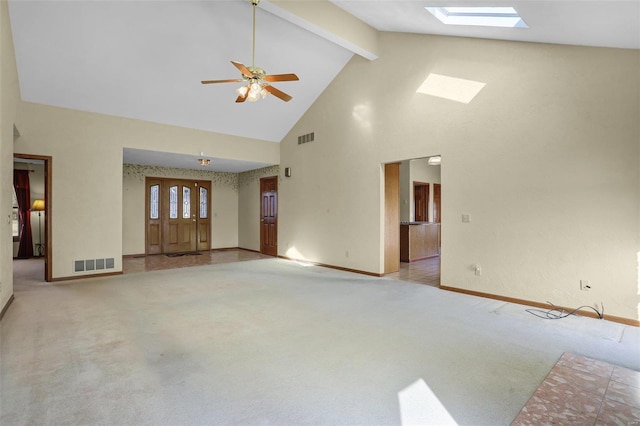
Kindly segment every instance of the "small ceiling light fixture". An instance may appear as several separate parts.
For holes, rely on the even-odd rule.
[[[439,20],[445,24],[452,25],[486,26],[493,27],[522,28],[528,28],[527,24],[522,19],[513,7],[424,7]]]
[[[441,156],[434,156],[428,158],[428,165],[438,166],[441,165]]]
[[[200,158],[199,157],[198,161],[201,166],[209,166],[211,162],[211,160],[210,159]]]

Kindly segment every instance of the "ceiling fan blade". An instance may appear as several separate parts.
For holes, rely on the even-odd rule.
[[[264,85],[263,88],[275,96],[286,102],[290,101],[292,98],[291,96],[270,85]]]
[[[288,81],[294,81],[299,80],[299,79],[296,74],[292,73],[288,74],[265,75],[262,79],[269,82]]]
[[[254,76],[252,72],[248,70],[248,68],[244,65],[241,63],[233,61],[230,62],[245,76],[250,78]]]
[[[245,94],[244,96],[240,95],[237,98],[235,102],[237,103],[241,103],[243,102],[247,99],[247,95]]]
[[[244,80],[242,79],[229,79],[225,80],[205,80],[200,82],[203,84],[211,84],[218,83],[237,82],[241,82]]]

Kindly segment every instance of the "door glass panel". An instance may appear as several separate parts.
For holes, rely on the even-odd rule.
[[[177,219],[178,217],[178,186],[172,186],[169,190],[169,195],[170,213],[169,215],[171,219]]]
[[[190,188],[186,186],[183,186],[183,215],[182,217],[186,219],[191,217],[190,208]]]
[[[208,213],[207,209],[208,203],[208,192],[206,188],[200,187],[200,218],[207,218]]]
[[[150,188],[150,204],[149,208],[150,214],[150,219],[159,219],[159,185],[152,185]]]

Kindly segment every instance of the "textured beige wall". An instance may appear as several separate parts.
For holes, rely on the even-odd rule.
[[[145,253],[145,177],[151,177],[172,178],[207,181],[211,182],[211,248],[238,247],[238,174],[197,170],[131,165],[125,164],[123,168],[123,255],[141,254]]]
[[[123,252],[123,147],[190,154],[196,154],[203,151],[211,156],[269,163],[279,163],[279,146],[275,143],[223,135],[128,119],[22,102],[18,114],[18,125],[22,135],[14,147],[18,152],[52,156],[53,173],[52,208],[52,242],[53,256],[52,269],[54,278],[80,275],[73,272],[73,260],[114,257],[116,265],[115,271],[121,270],[121,256]]]
[[[13,272],[12,263],[13,253],[11,216],[12,212],[13,152],[14,134],[13,127],[15,122],[17,106],[20,96],[12,35],[9,18],[7,1],[0,1],[0,183],[0,231],[0,311],[4,308],[13,293]]]
[[[524,299],[573,306],[603,302],[609,314],[638,319],[639,183],[639,51],[385,33],[381,36],[382,55],[373,62],[355,56],[281,143],[281,167],[293,167],[294,177],[281,183],[280,252],[294,248],[309,260],[378,273],[382,271],[380,252],[382,246],[380,184],[380,164],[442,153],[443,210],[442,285]],[[430,72],[487,83],[470,105],[414,93]],[[297,146],[296,136],[314,131],[315,142]],[[593,287],[588,293],[579,290],[579,279],[590,279]],[[483,275],[475,276],[470,266],[479,262]],[[471,223],[461,223],[462,213],[471,214]]]

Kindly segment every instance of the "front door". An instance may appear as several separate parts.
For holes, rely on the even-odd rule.
[[[278,177],[274,176],[260,179],[261,208],[260,219],[260,225],[261,253],[273,256],[277,256],[277,195]]]
[[[210,220],[209,216],[210,204],[210,183],[205,181],[199,181],[153,178],[147,178],[147,213],[146,254],[191,252],[210,249]]]
[[[196,213],[194,210],[195,205],[194,201],[195,189],[192,182],[177,180],[169,180],[165,182],[164,191],[163,204],[162,202],[163,216],[168,219],[163,222],[163,234],[164,240],[163,253],[172,253],[196,251]]]

